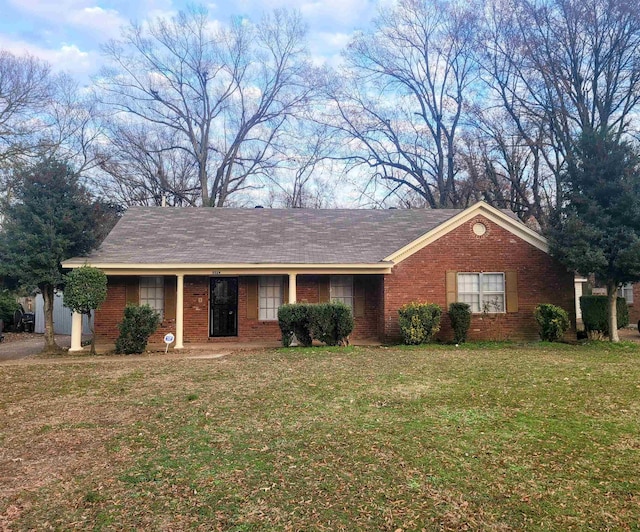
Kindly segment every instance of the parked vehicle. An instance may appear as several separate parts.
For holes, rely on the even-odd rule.
[[[24,308],[20,304],[20,308],[14,312],[13,321],[14,330],[17,332],[34,332],[35,326],[35,312],[25,312]]]

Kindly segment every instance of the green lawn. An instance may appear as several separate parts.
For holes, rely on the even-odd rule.
[[[0,366],[0,529],[291,530],[640,530],[640,348],[634,344],[581,346],[529,345],[481,345],[460,347],[292,349],[239,354],[220,359],[177,359],[92,361]]]

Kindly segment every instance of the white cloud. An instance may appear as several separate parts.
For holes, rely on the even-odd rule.
[[[105,9],[96,5],[92,0],[8,0],[14,8],[35,18],[43,19],[53,24],[67,25],[86,30],[104,37],[118,36],[120,27],[127,23],[127,19],[121,16],[116,9]]]
[[[341,32],[335,33],[321,32],[315,33],[315,40],[320,41],[326,46],[336,49],[341,49],[345,47],[352,38],[353,34]]]
[[[299,8],[303,16],[314,23],[320,23],[321,20],[323,26],[334,26],[338,24],[343,27],[347,26],[352,27],[359,26],[361,22],[368,21],[372,8],[369,0],[316,0],[303,3]]]
[[[92,7],[86,7],[73,11],[68,14],[68,22],[76,26],[96,31],[106,37],[117,37],[120,33],[120,28],[128,22],[115,10],[111,9],[104,9],[97,6]]]
[[[298,9],[312,27],[340,29],[349,29],[366,24],[374,13],[379,2],[383,1],[387,3],[396,0],[237,0],[233,2],[220,2],[217,6],[218,12],[230,15],[247,14],[258,17],[263,12],[278,8]]]
[[[328,64],[335,67],[343,62],[341,52],[346,46],[352,38],[352,34],[341,32],[334,33],[324,32],[312,32],[309,36],[309,43],[311,56],[313,63],[317,65]]]
[[[57,71],[62,71],[77,76],[85,76],[93,74],[97,67],[100,58],[94,53],[81,50],[77,45],[64,43],[58,48],[45,48],[23,41],[18,41],[11,39],[4,35],[0,35],[0,49],[7,50],[17,55],[29,54],[39,58],[50,63],[53,69]]]

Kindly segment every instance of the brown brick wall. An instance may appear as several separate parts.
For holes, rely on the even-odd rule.
[[[574,317],[573,275],[548,255],[483,217],[479,216],[452,231],[400,263],[384,280],[384,332],[386,342],[399,340],[398,310],[403,304],[413,301],[436,303],[446,310],[445,274],[449,270],[460,272],[501,272],[514,269],[518,272],[518,312],[486,316],[474,315],[470,330],[470,339],[537,339],[537,329],[532,313],[538,303],[551,303],[561,306]],[[447,315],[443,312],[442,329],[438,337],[443,340],[451,340],[453,335]],[[476,236],[471,229],[480,220],[489,230],[481,237]]]
[[[127,277],[111,276],[108,279],[108,285],[107,297],[105,301],[96,312],[94,327],[97,340],[113,342],[118,337],[119,333],[118,324],[122,321],[124,308],[126,305],[126,284]],[[165,319],[149,341],[156,343],[161,343],[165,334],[169,332],[175,333],[175,319]],[[185,281],[185,302],[187,296],[186,285]]]
[[[121,322],[126,299],[125,286],[123,277],[108,277],[107,284],[107,296],[105,300],[96,312],[94,323],[94,329],[97,341],[114,341],[118,336],[119,333],[117,325]]]
[[[209,277],[201,276],[185,276],[184,285],[184,343],[278,341],[281,337],[277,321],[263,321],[247,318],[247,277],[239,276],[238,291],[238,337],[209,338]],[[125,278],[113,276],[108,278],[108,292],[107,299],[96,313],[95,325],[96,333],[100,341],[115,341],[118,335],[117,324],[121,322],[125,305]],[[364,317],[356,319],[356,326],[351,338],[358,339],[374,339],[378,337],[379,307],[382,297],[382,276],[365,276],[367,309]],[[318,284],[321,276],[313,275],[297,275],[297,299],[301,302],[317,303],[319,298]],[[150,339],[151,343],[160,343],[167,332],[175,332],[175,320],[165,320]]]
[[[364,317],[355,318],[355,325],[354,330],[351,336],[352,339],[380,339],[379,328],[380,320],[382,313],[382,301],[383,279],[383,275],[363,275],[361,278],[365,288],[365,313]]]

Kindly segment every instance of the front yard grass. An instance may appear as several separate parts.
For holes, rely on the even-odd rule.
[[[0,365],[0,529],[291,530],[640,530],[640,348],[634,344],[579,346],[541,344],[411,348],[288,349],[236,354],[222,359],[158,359]]]

